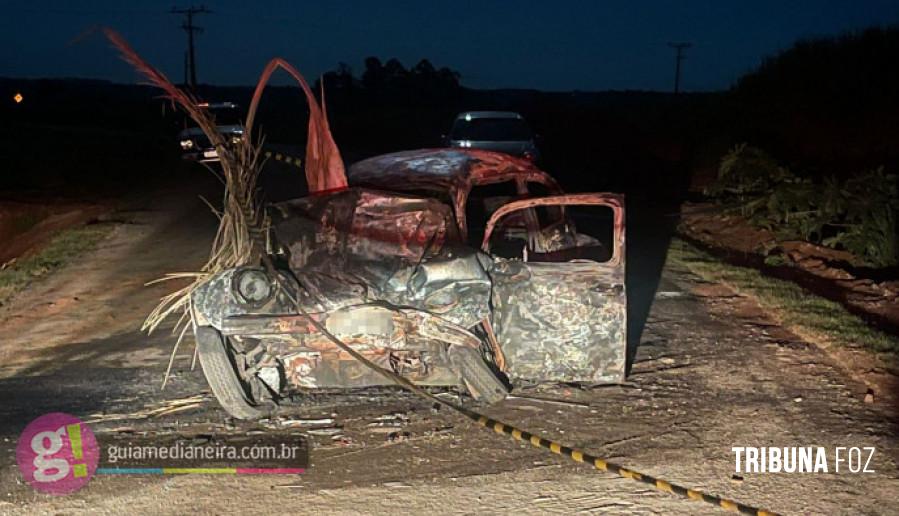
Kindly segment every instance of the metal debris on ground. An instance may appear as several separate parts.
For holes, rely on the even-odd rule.
[[[334,418],[312,418],[308,419],[292,419],[278,420],[277,425],[282,427],[305,426],[309,426],[330,425],[335,422]]]
[[[334,443],[343,446],[348,446],[354,444],[353,439],[345,435],[341,434],[334,434],[331,438]]]
[[[590,404],[588,403],[573,401],[537,397],[521,395],[509,395],[506,399],[514,399],[534,401],[542,403],[557,404],[567,406],[572,406],[580,408],[590,408]]]
[[[343,429],[339,427],[324,427],[322,428],[315,428],[307,430],[305,433],[316,436],[333,436],[343,431]]]
[[[408,415],[401,413],[396,413],[379,416],[373,421],[367,424],[368,430],[370,432],[377,432],[392,429],[397,429],[409,423],[410,419]]]

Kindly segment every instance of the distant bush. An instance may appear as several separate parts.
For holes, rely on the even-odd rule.
[[[717,181],[706,189],[706,194],[725,204],[730,204],[756,225],[775,231],[781,238],[801,239],[835,248],[842,248],[854,254],[869,265],[883,267],[899,264],[899,243],[897,239],[897,212],[899,208],[899,192],[896,175],[885,173],[882,167],[842,180],[832,176],[817,181],[799,176],[780,164],[763,150],[749,146],[744,143],[729,151],[722,160]]]

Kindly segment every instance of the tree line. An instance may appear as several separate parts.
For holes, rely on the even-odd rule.
[[[447,67],[436,67],[427,59],[423,59],[408,69],[396,57],[383,62],[377,57],[371,56],[364,59],[364,70],[360,76],[355,75],[351,67],[345,63],[339,63],[336,68],[324,74],[322,78],[326,94],[330,98],[336,97],[343,100],[347,98],[361,97],[365,100],[373,100],[391,102],[413,102],[444,101],[456,98],[462,89],[461,74]],[[317,89],[321,88],[321,83],[317,82]]]

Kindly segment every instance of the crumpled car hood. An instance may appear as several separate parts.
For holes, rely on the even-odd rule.
[[[488,316],[492,286],[489,273],[493,260],[487,255],[462,245],[449,207],[434,200],[358,188],[354,188],[328,196],[303,198],[273,205],[270,210],[275,238],[288,254],[290,269],[309,293],[313,311],[330,311],[354,304],[378,301],[425,310],[467,328],[473,326]]]

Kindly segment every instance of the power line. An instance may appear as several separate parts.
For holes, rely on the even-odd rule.
[[[685,42],[669,42],[668,46],[676,50],[675,63],[675,69],[674,92],[677,95],[680,91],[681,63],[685,59],[684,50],[691,47],[693,43]]]
[[[188,8],[172,8],[170,13],[175,14],[185,14],[185,20],[182,24],[182,28],[187,33],[188,39],[188,49],[185,58],[185,73],[184,82],[194,89],[197,83],[195,51],[194,42],[194,35],[202,33],[203,29],[193,24],[193,16],[196,14],[212,14],[212,11],[207,9],[202,5],[198,8],[192,5]]]

